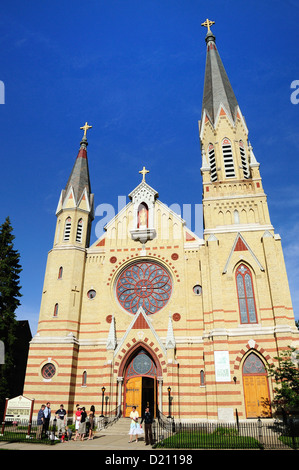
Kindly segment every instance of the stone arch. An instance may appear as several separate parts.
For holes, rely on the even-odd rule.
[[[146,337],[144,340],[136,341],[132,340],[134,344],[128,343],[126,345],[127,349],[123,348],[121,351],[122,355],[118,369],[118,381],[122,381],[123,385],[119,390],[118,402],[122,409],[123,416],[129,417],[129,409],[132,405],[136,406],[140,415],[140,410],[144,408],[145,403],[149,403],[150,409],[153,413],[153,416],[156,417],[157,410],[162,404],[162,366],[167,367],[164,356],[156,345]],[[151,372],[142,373],[141,371],[131,374],[135,367],[133,362],[140,352],[141,356],[144,352],[149,357],[152,363],[151,368]]]
[[[248,356],[251,352],[255,352],[261,359],[264,362],[269,364],[273,364],[273,361],[271,357],[264,348],[259,345],[255,340],[251,339],[250,339],[244,348],[240,350],[234,361],[234,371],[242,370],[242,366],[244,362]]]
[[[125,373],[126,368],[135,354],[136,354],[139,349],[144,349],[147,353],[153,360],[156,366],[157,370],[157,376],[162,376],[162,365],[167,364],[163,361],[160,360],[163,359],[163,354],[161,353],[158,354],[159,348],[153,349],[154,343],[152,342],[148,345],[146,341],[137,341],[133,346],[129,343],[127,343],[127,349],[123,348],[120,352],[119,356],[120,362],[114,362],[118,367],[118,377],[123,377]],[[149,341],[146,337],[145,340]]]

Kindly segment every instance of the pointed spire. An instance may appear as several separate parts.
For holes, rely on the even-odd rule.
[[[70,188],[72,187],[75,199],[76,204],[78,203],[85,188],[89,197],[91,193],[91,187],[90,183],[88,163],[87,156],[87,146],[88,144],[86,134],[87,129],[91,128],[93,126],[88,126],[86,121],[86,125],[79,129],[84,129],[84,134],[80,143],[80,148],[75,162],[71,173],[69,179],[65,188],[65,196]]]
[[[208,27],[208,29],[205,40],[207,44],[207,51],[203,99],[202,110],[202,116],[205,110],[207,114],[213,125],[214,125],[219,112],[227,114],[234,123],[237,111],[238,103],[227,75],[216,46],[216,39],[210,28],[210,26],[215,23],[207,19],[202,25]]]
[[[116,339],[115,324],[115,320],[113,315],[112,318],[110,325],[106,347],[107,350],[115,350],[117,343]]]
[[[166,341],[166,349],[175,349],[176,344],[174,335],[172,322],[171,313],[169,313],[169,317],[167,334]]]

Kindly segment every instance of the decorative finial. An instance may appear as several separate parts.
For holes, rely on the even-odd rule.
[[[200,25],[206,27],[207,27],[209,33],[210,31],[211,33],[210,26],[216,23],[214,22],[216,21],[213,21],[208,19],[207,18],[205,22]]]
[[[80,127],[80,129],[84,130],[84,136],[82,137],[86,137],[87,130],[93,127],[91,126],[89,126],[87,122],[86,122],[84,126]]]
[[[143,169],[140,171],[138,172],[143,175],[143,177],[142,181],[145,181],[145,176],[148,172],[149,174],[149,170],[146,170],[144,166]]]

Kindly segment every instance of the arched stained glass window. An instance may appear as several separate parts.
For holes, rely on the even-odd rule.
[[[62,279],[63,273],[63,268],[62,265],[59,269],[58,275],[58,279]]]
[[[156,377],[157,371],[155,364],[145,351],[142,348],[138,353],[133,359],[130,363],[127,370],[127,377],[140,376],[149,376]]]
[[[264,365],[260,358],[254,353],[250,353],[247,357],[244,363],[243,368],[243,374],[255,374],[253,375],[262,374],[266,374],[266,370]]]
[[[251,323],[257,323],[256,309],[252,279],[252,275],[250,269],[246,265],[242,264],[237,268],[236,277],[237,289],[239,305],[241,321],[242,324]]]
[[[82,386],[86,386],[87,384],[87,373],[85,370],[82,375]]]
[[[59,306],[57,302],[54,307],[54,309],[53,316],[56,317],[58,316],[58,310]]]

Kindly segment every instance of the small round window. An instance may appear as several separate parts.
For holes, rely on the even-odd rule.
[[[55,374],[56,373],[56,369],[53,363],[47,363],[47,364],[43,366],[42,370],[42,374],[43,378],[47,379],[51,379]]]
[[[92,289],[88,291],[87,295],[89,299],[93,299],[96,295],[96,291],[93,289]]]
[[[195,285],[193,288],[193,290],[194,294],[199,295],[201,295],[202,291],[202,287],[199,285]]]

